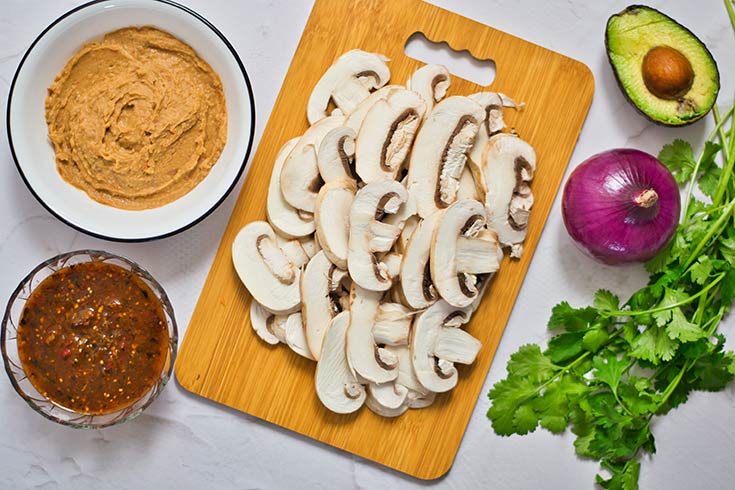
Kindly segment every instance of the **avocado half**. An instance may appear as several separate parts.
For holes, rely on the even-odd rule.
[[[708,113],[714,104],[720,87],[719,72],[715,61],[706,46],[688,29],[656,9],[640,5],[631,5],[621,12],[608,18],[605,38],[607,55],[620,87],[631,103],[643,114],[654,122],[670,126],[681,126],[693,123]]]

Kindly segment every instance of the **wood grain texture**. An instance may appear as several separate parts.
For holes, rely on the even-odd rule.
[[[422,479],[436,479],[449,470],[476,402],[588,110],[595,86],[589,68],[574,60],[418,0],[317,0],[278,98],[180,348],[175,372],[180,384],[192,392],[315,439]],[[535,147],[538,158],[537,172],[532,187],[536,198],[523,257],[519,262],[505,259],[483,303],[466,329],[484,344],[474,365],[459,367],[460,379],[455,391],[439,396],[432,407],[410,411],[395,420],[378,417],[365,408],[349,416],[332,414],[321,406],[314,389],[315,363],[297,356],[284,345],[272,347],[259,340],[249,325],[250,295],[238,279],[231,262],[230,244],[241,227],[250,221],[265,219],[266,192],[275,155],[284,142],[303,133],[308,127],[304,111],[312,87],[338,56],[353,48],[382,53],[391,58],[391,83],[403,83],[421,63],[404,55],[404,43],[414,32],[422,32],[432,41],[446,41],[456,50],[467,50],[479,59],[495,59],[497,74],[489,89],[453,76],[450,95],[489,90],[499,91],[527,104],[525,111],[506,110],[506,122]]]

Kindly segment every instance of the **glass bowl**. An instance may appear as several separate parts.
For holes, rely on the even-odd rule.
[[[90,250],[81,250],[62,254],[47,260],[36,267],[23,279],[10,297],[1,326],[0,337],[0,347],[5,368],[12,384],[17,392],[36,412],[57,423],[76,428],[96,429],[119,424],[132,419],[141,414],[161,393],[171,376],[175,360],[178,341],[178,332],[172,305],[161,285],[146,271],[134,262],[126,258],[102,251]],[[152,387],[133,403],[110,413],[100,414],[88,414],[75,412],[59,405],[43,396],[29,380],[22,366],[18,350],[17,329],[23,309],[31,294],[45,279],[58,270],[72,265],[87,262],[101,262],[119,266],[133,273],[151,288],[161,303],[166,320],[168,333],[168,343],[166,357],[160,374]]]

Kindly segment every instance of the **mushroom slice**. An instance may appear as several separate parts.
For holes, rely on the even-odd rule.
[[[478,188],[484,196],[487,191],[487,186],[484,175],[481,168],[483,154],[489,138],[505,128],[505,123],[503,119],[503,107],[509,107],[519,109],[523,107],[523,104],[517,104],[511,99],[502,93],[486,92],[479,92],[469,96],[469,98],[475,101],[484,108],[485,114],[481,129],[478,133],[475,143],[469,155],[468,165],[478,186]]]
[[[285,327],[287,316],[275,315],[264,308],[257,301],[252,300],[250,310],[250,319],[252,327],[258,336],[268,344],[275,345],[281,342],[285,342]]]
[[[383,391],[379,391],[376,395],[373,391],[369,391],[365,404],[371,411],[383,417],[389,418],[398,417],[407,411],[409,407],[406,402],[407,392],[403,396],[403,403],[394,408],[387,407],[383,404],[400,397],[389,392],[395,389],[390,385]],[[401,394],[405,389],[406,388],[402,388]]]
[[[398,346],[387,346],[386,349],[398,358],[398,366],[399,372],[395,383],[407,388],[406,404],[411,408],[423,408],[432,404],[435,397],[435,393],[428,390],[419,382],[416,376],[413,365],[409,346],[404,345]]]
[[[468,160],[468,164],[464,168],[460,177],[457,195],[457,199],[472,199],[480,201],[484,201],[486,189],[481,186],[486,186],[483,177],[481,185],[478,185],[471,169],[470,160]]]
[[[379,306],[383,293],[364,289],[353,283],[350,295],[350,324],[347,330],[346,350],[349,365],[355,376],[374,383],[385,383],[395,380],[398,374],[397,359],[385,349],[377,345],[373,333],[373,326],[380,311]]]
[[[299,138],[294,138],[285,143],[278,153],[276,157],[268,189],[266,210],[268,220],[277,232],[287,238],[293,238],[306,236],[314,232],[315,225],[312,217],[306,219],[293,207],[284,199],[280,186],[280,177],[284,162],[299,141]]]
[[[436,395],[434,392],[422,393],[423,392],[409,390],[407,396],[406,403],[408,407],[414,409],[418,409],[425,408],[433,404],[435,400]]]
[[[288,316],[285,327],[285,343],[296,353],[301,356],[311,360],[315,360],[311,352],[308,347],[307,341],[305,335],[303,322],[301,313],[296,312]]]
[[[386,223],[397,226],[402,229],[399,238],[395,244],[395,250],[399,253],[403,252],[411,235],[419,223],[420,219],[417,215],[415,200],[409,192],[408,199],[396,214],[387,215],[383,220]]]
[[[419,93],[425,101],[429,110],[433,107],[434,103],[442,100],[446,94],[450,86],[451,82],[449,71],[445,66],[436,64],[428,64],[415,71],[407,83],[407,88],[415,91]]]
[[[446,210],[434,228],[430,254],[430,267],[432,281],[440,296],[451,305],[460,308],[471,304],[478,294],[476,287],[476,274],[493,272],[499,268],[496,243],[477,239],[472,240],[486,224],[485,209],[480,202],[468,199],[458,201]]]
[[[482,107],[474,101],[466,97],[453,96],[443,100],[429,113],[417,135],[411,156],[408,177],[408,189],[415,197],[419,216],[425,218],[437,211],[446,208],[456,200],[461,175],[467,159],[467,153],[472,147],[481,122],[484,116]]]
[[[353,202],[350,214],[350,230],[348,246],[348,268],[353,281],[362,288],[374,291],[385,291],[391,287],[393,278],[388,272],[386,266],[378,260],[375,254],[390,251],[401,232],[401,224],[390,224],[380,221],[385,214],[396,214],[408,198],[408,193],[402,185],[395,181],[388,180],[365,185],[357,194]]]
[[[350,211],[357,189],[354,180],[343,180],[330,181],[324,185],[317,196],[315,211],[316,235],[323,251],[331,262],[341,269],[347,270],[348,246],[350,227]]]
[[[407,89],[395,90],[387,99],[377,101],[367,113],[357,135],[355,150],[356,172],[364,182],[369,183],[387,179],[394,180],[411,150],[416,133],[426,112],[426,104],[418,93]]]
[[[336,61],[323,75],[314,88],[310,96],[307,107],[307,119],[312,125],[326,116],[330,98],[346,115],[353,111],[360,101],[369,96],[371,90],[381,87],[386,84],[390,77],[390,72],[386,62],[390,60],[381,54],[371,53],[355,49],[348,52],[339,57]]]
[[[306,254],[310,259],[314,257],[321,249],[321,245],[320,244],[314,235],[313,235],[299,239],[300,243]]]
[[[268,222],[254,221],[242,228],[233,241],[232,246],[232,258],[235,269],[240,279],[256,301],[269,311],[278,314],[287,314],[297,311],[300,307],[300,294],[299,287],[301,271],[298,267],[294,266],[279,247],[276,235]]]
[[[352,161],[355,154],[355,142],[356,134],[354,130],[345,126],[340,126],[328,132],[322,140],[317,153],[318,169],[321,176],[325,183],[333,181],[346,179],[354,181],[356,177],[352,165]]]
[[[284,162],[279,177],[280,188],[285,201],[294,208],[313,213],[317,194],[323,183],[318,167],[316,150],[320,146],[323,139],[331,130],[342,125],[344,121],[344,115],[332,115],[319,121],[308,129],[298,141]]]
[[[321,250],[307,265],[302,275],[301,282],[301,289],[302,305],[301,312],[304,322],[307,345],[313,357],[318,360],[322,346],[323,339],[328,326],[333,317],[343,310],[338,299],[341,282],[347,277],[346,271],[339,269],[329,261],[325,253]]]
[[[368,395],[366,403],[369,409],[379,415],[386,417],[393,417],[398,416],[405,412],[408,408],[406,401],[408,393],[408,389],[406,387],[394,382],[380,384],[370,383],[368,386]]]
[[[346,311],[334,317],[328,326],[317,365],[315,377],[315,383],[317,395],[326,408],[336,413],[343,414],[356,412],[364,403],[366,398],[366,388],[360,383],[351,371],[348,364],[346,354],[346,332],[350,322],[350,313]]]
[[[411,356],[416,378],[426,390],[439,393],[451,390],[457,383],[458,375],[453,363],[471,364],[474,360],[481,347],[481,343],[465,331],[458,327],[469,319],[469,308],[458,309],[449,305],[446,301],[440,300],[419,315],[414,324],[411,346]]]
[[[373,329],[373,336],[377,345],[388,346],[392,346],[407,345],[413,316],[413,312],[401,304],[393,303],[382,303],[379,307],[379,311]],[[386,348],[389,352],[391,350]]]
[[[357,108],[348,115],[344,125],[352,129],[356,134],[360,130],[363,120],[369,111],[379,100],[383,100],[389,97],[394,92],[398,90],[402,90],[404,87],[397,85],[387,85],[370,94],[370,96],[361,102]]]
[[[407,244],[402,263],[400,278],[401,291],[406,304],[416,310],[423,310],[435,302],[439,296],[432,282],[430,268],[430,253],[433,234],[437,222],[441,219],[443,212],[437,212],[423,220],[418,226]]]
[[[285,239],[277,235],[277,244],[287,258],[295,267],[299,268],[309,262],[310,258],[300,240],[291,240]]]
[[[498,270],[502,259],[502,250],[499,244],[495,238],[475,237],[461,236],[457,239],[456,248],[456,255],[457,272],[477,275],[494,273]]]
[[[485,203],[489,214],[489,226],[497,232],[498,239],[502,246],[511,248],[511,257],[519,258],[523,250],[523,242],[526,236],[529,216],[534,200],[529,184],[533,177],[536,166],[536,155],[531,145],[516,136],[508,134],[498,134],[490,138],[483,157],[482,168],[488,187]]]

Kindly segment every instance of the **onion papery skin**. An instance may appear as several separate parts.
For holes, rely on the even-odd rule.
[[[565,185],[562,201],[562,210],[565,226],[570,236],[580,249],[598,261],[611,265],[647,261],[659,253],[668,243],[677,228],[681,206],[679,189],[670,171],[652,155],[633,149],[613,149],[593,156],[586,160],[573,171]],[[636,204],[636,196],[647,202]]]

